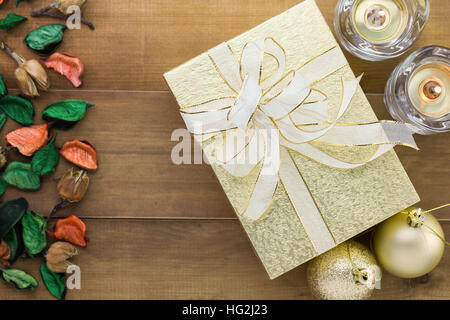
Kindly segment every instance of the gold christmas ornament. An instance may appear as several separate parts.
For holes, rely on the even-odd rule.
[[[422,276],[432,271],[439,263],[443,255],[445,244],[445,238],[441,225],[429,212],[433,210],[423,211],[419,208],[411,207],[402,211],[396,215],[388,219],[377,227],[374,234],[373,241],[374,252],[381,266],[393,275],[402,278],[414,278]]]
[[[365,246],[355,241],[348,241],[321,255],[310,262],[307,269],[307,283],[312,293],[316,298],[330,300],[357,300],[366,299],[370,297],[375,287],[381,279],[381,272],[374,256]]]

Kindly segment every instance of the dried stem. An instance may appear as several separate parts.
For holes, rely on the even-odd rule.
[[[0,42],[0,49],[1,49],[5,52],[20,65],[22,65],[25,61],[25,59],[12,50],[5,42],[1,41]]]
[[[41,10],[33,12],[31,15],[34,17],[43,16],[47,16],[61,19],[65,20],[69,17],[61,13],[55,12],[51,12],[43,11],[45,12],[40,12],[42,9]],[[81,19],[80,22],[84,24],[90,28],[92,30],[96,29],[95,28],[94,25],[90,22],[84,19]]]
[[[55,206],[54,207],[47,218],[47,223],[50,220],[57,211],[65,207],[71,203],[67,200],[65,199],[63,200]]]
[[[49,5],[36,11],[31,12],[30,16],[31,15],[33,17],[41,16],[48,11],[55,8],[56,7],[52,4]]]

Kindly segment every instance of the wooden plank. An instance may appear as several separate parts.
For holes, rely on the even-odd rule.
[[[96,25],[96,31],[91,31],[85,27],[80,30],[66,30],[63,43],[59,49],[79,56],[84,62],[86,68],[84,89],[168,90],[161,74],[220,43],[226,41],[297,4],[298,0],[269,1],[253,0],[228,0],[224,1],[208,0],[134,0],[132,6],[128,1],[116,0],[107,1],[90,1],[85,11],[85,17]],[[386,80],[392,70],[405,56],[382,62],[366,62],[347,54],[351,66],[356,74],[366,73],[362,82],[364,90],[371,93],[383,92]],[[432,44],[450,46],[449,30],[446,26],[450,10],[446,0],[432,0],[430,20],[421,37],[414,48]],[[2,37],[14,48],[28,58],[37,57],[22,43],[26,34],[40,25],[52,23],[61,23],[60,20],[49,18],[30,18],[28,21],[11,30],[2,33]],[[12,11],[29,17],[29,12],[47,4],[49,0],[36,0],[20,3],[19,8],[15,8],[14,1],[10,1],[0,7],[0,16]],[[16,64],[3,54],[0,60],[0,69],[9,86],[16,86],[12,75]],[[316,0],[330,26],[332,25],[336,0]],[[50,79],[53,87],[70,89],[72,84],[51,70]]]
[[[90,241],[87,248],[80,250],[80,254],[72,261],[81,268],[81,290],[70,290],[67,295],[67,299],[307,299],[311,298],[306,282],[305,274],[306,264],[272,281],[270,281],[257,257],[253,252],[239,223],[233,220],[199,221],[151,221],[105,220],[87,220],[87,228]],[[385,273],[382,281],[382,289],[375,292],[374,299],[450,299],[450,284],[446,279],[450,264],[450,251],[446,250],[444,258],[433,272],[426,283],[396,278]],[[43,261],[43,257],[18,261],[15,267],[28,271],[40,281],[40,287],[33,292],[17,291],[0,284],[0,299],[45,299],[52,298],[43,285],[37,270]],[[443,226],[447,235],[450,231],[450,222],[444,222]]]
[[[37,119],[44,106],[62,99],[86,99],[97,105],[89,109],[85,118],[75,127],[68,131],[58,131],[57,144],[61,146],[64,141],[76,138],[89,140],[98,148],[100,165],[98,171],[92,175],[90,189],[83,202],[66,211],[73,211],[82,217],[165,217],[194,218],[235,217],[232,209],[216,178],[208,165],[174,165],[171,160],[171,150],[179,141],[171,142],[171,135],[174,130],[184,126],[173,98],[166,92],[112,92],[54,91],[35,101]],[[420,151],[402,147],[395,147],[422,200],[421,207],[430,209],[450,200],[450,190],[447,186],[450,175],[448,139],[450,133],[431,136],[416,136]],[[50,178],[44,178],[42,190],[35,192],[24,192],[10,188],[4,196],[9,199],[25,195],[37,212],[48,213],[57,201],[56,182]],[[369,100],[380,119],[390,119],[380,95],[369,95]],[[69,166],[63,158],[54,177],[60,177]],[[9,119],[6,126],[2,131],[2,135],[19,125]],[[450,210],[445,209],[437,214],[441,219],[450,218]],[[25,159],[12,150],[11,159]]]

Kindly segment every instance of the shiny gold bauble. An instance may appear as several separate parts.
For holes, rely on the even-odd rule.
[[[338,246],[314,259],[308,264],[307,273],[307,279],[308,285],[313,295],[318,299],[335,300],[355,300],[366,299],[371,296],[373,289],[366,285],[355,280],[354,268],[349,257],[349,253],[354,264],[359,269],[367,269],[375,267],[379,270],[375,257],[364,245],[354,241],[348,241]]]
[[[374,234],[373,243],[374,252],[380,265],[387,271],[393,275],[402,278],[414,278],[422,276],[432,271],[439,263],[443,255],[445,245],[443,241],[426,226],[430,227],[444,239],[444,234],[441,226],[437,220],[430,214],[423,214],[423,225],[413,223],[406,213],[399,213],[388,219],[377,227]],[[420,210],[416,208],[410,208],[406,210]]]

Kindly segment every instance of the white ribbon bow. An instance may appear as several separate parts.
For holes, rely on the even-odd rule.
[[[205,139],[222,132],[223,140],[215,152],[215,159],[231,174],[238,177],[245,177],[262,162],[262,168],[247,206],[240,214],[256,221],[269,209],[278,183],[281,158],[280,146],[299,153],[321,164],[338,168],[356,168],[377,158],[398,144],[406,145],[417,148],[412,136],[413,130],[409,125],[392,122],[380,122],[367,124],[343,125],[336,124],[348,108],[352,98],[358,87],[360,77],[347,81],[342,80],[342,92],[341,101],[337,115],[332,122],[328,122],[326,96],[318,90],[310,87],[311,78],[310,65],[296,70],[292,70],[285,74],[286,55],[282,47],[272,37],[248,42],[242,52],[239,64],[229,46],[225,42],[209,51],[209,57],[226,84],[237,94],[233,97],[220,98],[193,106],[182,108],[181,113],[189,131],[194,134],[204,135]],[[365,161],[358,163],[348,163],[332,157],[309,143],[313,141],[332,144],[358,146],[365,145],[377,145],[376,151]],[[326,58],[330,60],[329,67],[337,69],[329,57],[333,55],[342,55],[341,62],[347,64],[339,48],[335,48],[316,59],[325,59],[317,65],[327,65]],[[263,78],[263,60],[272,56],[277,66],[269,76]],[[316,74],[328,74],[323,69]]]

